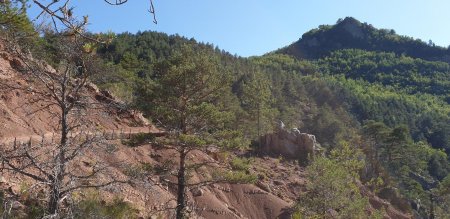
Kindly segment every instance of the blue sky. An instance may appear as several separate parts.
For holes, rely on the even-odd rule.
[[[109,6],[102,0],[73,0],[76,16],[89,15],[90,24],[87,29],[94,32],[105,32],[110,30],[117,33],[126,31],[134,33],[138,31],[150,30],[185,36],[189,38],[193,37],[198,41],[211,43],[231,53],[246,57],[254,55],[260,55],[285,46],[299,39],[303,33],[322,24],[333,24],[340,18],[351,16],[361,21],[372,24],[376,27],[394,29],[399,34],[411,36],[428,42],[430,39],[438,45],[447,47],[450,43],[450,1],[446,0],[313,0],[229,0],[225,1],[211,0],[154,0],[158,24],[153,24],[151,16],[148,12],[148,0],[131,0],[126,4],[119,7]],[[35,8],[30,8],[30,16],[36,13]]]

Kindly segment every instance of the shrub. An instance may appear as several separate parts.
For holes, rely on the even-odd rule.
[[[130,204],[126,202],[122,199],[117,197],[111,202],[107,203],[101,200],[98,191],[88,191],[85,198],[76,203],[74,211],[75,218],[83,219],[86,218],[105,218],[124,219],[137,218],[137,210],[133,208]]]
[[[144,177],[148,175],[153,172],[157,167],[156,167],[149,163],[143,162],[141,162],[141,163],[137,165],[133,165],[126,168],[125,167],[124,174],[132,178],[139,178]]]
[[[250,168],[250,166],[253,161],[252,159],[244,158],[240,158],[236,157],[231,160],[230,164],[233,170],[242,171],[248,171]]]
[[[122,140],[122,144],[132,147],[136,147],[150,142],[155,140],[155,135],[152,133],[137,133],[139,134],[131,135],[131,138],[128,140]]]

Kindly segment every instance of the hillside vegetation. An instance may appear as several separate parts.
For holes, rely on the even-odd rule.
[[[277,53],[289,54],[298,58],[317,59],[329,55],[332,51],[344,49],[360,49],[370,51],[377,51],[392,52],[398,55],[403,54],[415,58],[420,58],[433,61],[449,61],[449,57],[450,53],[448,48],[436,46],[431,40],[427,43],[421,40],[406,36],[396,34],[395,30],[389,29],[378,29],[370,24],[361,22],[351,17],[347,17],[344,19],[339,19],[335,25],[321,25],[317,28],[304,33],[302,37],[296,42],[277,51]]]
[[[449,64],[441,61],[428,61],[436,58],[414,58],[403,52],[398,55],[396,49],[375,45],[370,50],[363,50],[357,45],[348,45],[347,49],[333,51],[322,44],[320,48],[328,51],[318,59],[301,59],[279,52],[247,59],[234,56],[211,45],[198,43],[195,40],[153,32],[142,32],[135,35],[126,33],[118,35],[111,45],[98,49],[98,53],[105,61],[105,65],[115,67],[115,73],[106,75],[110,80],[97,82],[103,87],[115,90],[117,94],[129,100],[129,104],[138,107],[153,118],[151,110],[145,106],[151,102],[141,96],[151,91],[159,68],[183,44],[217,59],[224,71],[231,73],[232,81],[228,91],[221,95],[220,106],[229,112],[232,118],[230,125],[243,134],[244,138],[252,141],[256,140],[256,136],[272,131],[281,120],[290,128],[298,127],[302,131],[314,134],[322,145],[330,150],[345,141],[358,145],[365,151],[369,171],[364,174],[363,181],[372,181],[378,177],[384,181],[380,188],[399,187],[405,197],[411,200],[420,199],[429,205],[428,193],[432,185],[448,176],[450,169],[448,156],[450,146],[449,91]],[[398,48],[408,47],[412,43],[418,43],[424,51],[444,51],[444,49],[431,46],[400,36],[406,43],[396,43]],[[333,38],[322,38],[329,43],[340,44]],[[340,24],[327,29],[339,28]],[[420,175],[424,180],[417,179],[416,175]]]
[[[172,152],[168,157],[177,159],[178,164],[171,163],[177,178],[172,189],[184,206],[185,192],[192,171],[202,170],[195,157],[204,155],[187,156],[192,151],[204,151],[211,145],[229,153],[251,157],[258,154],[259,136],[276,131],[281,126],[315,135],[325,155],[316,159],[292,161],[306,166],[307,175],[306,192],[299,194],[298,202],[291,210],[293,217],[325,217],[331,214],[341,218],[358,217],[380,218],[384,215],[392,216],[393,210],[373,203],[375,195],[388,201],[402,212],[394,215],[412,215],[424,217],[432,214],[444,218],[449,215],[450,151],[450,69],[447,49],[407,37],[396,35],[395,31],[380,30],[351,18],[346,18],[333,25],[322,26],[305,34],[297,43],[259,57],[244,58],[232,55],[210,44],[199,43],[192,39],[147,31],[134,34],[91,34],[95,37],[113,37],[109,43],[96,45],[88,41],[84,42],[83,52],[92,56],[92,65],[98,73],[89,79],[100,87],[110,91],[124,101],[122,108],[142,111],[153,123],[168,131],[169,136],[151,143]],[[269,177],[255,165],[250,172],[251,161],[238,157],[229,164],[234,171],[222,172],[209,169],[195,178],[218,182],[243,183],[263,182]],[[55,44],[62,35],[49,31],[40,36],[24,37],[36,48],[32,52],[53,65],[63,64]],[[11,36],[10,33],[34,33],[20,19],[15,26],[2,25],[2,36]],[[163,176],[169,167],[154,167],[145,169],[145,174]],[[422,208],[413,210],[410,203],[421,200]],[[176,208],[178,214],[185,210],[179,203]],[[223,166],[228,166],[226,159],[218,159]],[[17,8],[7,13],[21,15]],[[183,159],[191,160],[190,167]],[[147,163],[141,163],[143,169]]]

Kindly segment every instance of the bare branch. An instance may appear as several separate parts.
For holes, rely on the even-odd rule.
[[[107,4],[117,6],[117,5],[121,5],[126,3],[129,1],[127,0],[117,0],[113,1],[109,0],[104,0]]]
[[[42,10],[34,20],[38,19],[44,14],[49,15],[51,19],[55,29],[58,33],[58,24],[60,24],[67,30],[68,30],[67,34],[72,35],[78,35],[88,40],[99,43],[105,43],[105,42],[96,38],[90,36],[84,32],[84,28],[88,23],[88,16],[83,16],[83,19],[78,20],[74,18],[73,11],[73,7],[70,7],[70,0],[63,0],[65,1],[58,0],[52,1],[48,4],[44,4],[42,0],[33,0],[34,5],[35,4]],[[149,0],[149,7],[148,12],[152,15],[153,23],[157,24],[156,13],[153,0]],[[106,4],[114,6],[119,6],[128,3],[128,0],[103,0]]]

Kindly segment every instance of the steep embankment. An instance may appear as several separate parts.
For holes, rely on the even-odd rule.
[[[2,92],[0,95],[0,140],[17,137],[18,138],[35,135],[48,135],[57,131],[58,117],[58,112],[57,108],[52,106],[48,107],[44,101],[35,101],[38,94],[27,91],[27,88],[33,89],[39,92],[45,92],[44,88],[36,87],[36,83],[31,82],[26,74],[21,73],[17,70],[22,65],[21,61],[3,50],[0,44],[0,78],[2,87]],[[93,107],[87,107],[82,116],[86,122],[80,129],[88,127],[90,131],[119,130],[121,129],[128,130],[133,127],[146,127],[150,124],[137,112],[121,108],[121,103],[107,92],[99,91],[94,84],[87,84],[85,91],[87,96],[91,97]],[[10,87],[19,87],[22,89],[17,89],[7,88]]]

